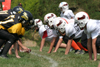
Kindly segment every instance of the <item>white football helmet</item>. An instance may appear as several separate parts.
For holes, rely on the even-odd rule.
[[[67,24],[65,20],[61,18],[57,18],[54,22],[56,23],[54,23],[54,27],[57,31],[58,30],[62,33],[66,32],[65,31],[65,28],[66,24]]]
[[[39,19],[34,19],[34,24],[36,27],[37,25],[39,29],[43,24],[41,20]]]
[[[75,16],[75,23],[77,23],[81,29],[85,27],[86,24],[90,19],[89,15],[85,12],[78,12]]]
[[[59,4],[59,8],[60,8],[62,12],[69,9],[69,6],[67,2],[62,2]]]
[[[56,14],[52,13],[49,13],[45,15],[44,18],[44,23],[47,23],[51,28],[53,24],[53,19],[57,17]]]

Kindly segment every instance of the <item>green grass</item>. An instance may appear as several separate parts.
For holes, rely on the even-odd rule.
[[[0,67],[96,67],[98,66],[99,58],[100,60],[99,54],[97,57],[98,59],[95,63],[93,60],[89,60],[89,58],[88,54],[80,55],[82,54],[74,54],[74,52],[70,52],[68,55],[64,55],[65,49],[61,48],[60,47],[56,53],[54,53],[48,54],[49,47],[44,47],[42,52],[39,52],[39,47],[37,46],[35,47],[31,47],[32,52],[28,54],[26,53],[20,53],[19,51],[19,55],[22,57],[19,59],[18,60],[15,56],[15,54],[9,55],[8,54],[9,58],[10,59],[6,59],[0,58]]]

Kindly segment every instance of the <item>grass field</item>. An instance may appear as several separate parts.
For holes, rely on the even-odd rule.
[[[78,54],[74,54],[74,53],[73,51],[68,54],[69,55],[64,55],[64,53],[65,49],[61,48],[60,47],[56,53],[54,53],[48,54],[49,47],[45,47],[43,48],[43,52],[39,52],[39,47],[37,46],[35,47],[31,47],[32,52],[28,54],[26,53],[20,53],[18,54],[22,57],[19,59],[18,60],[15,56],[15,54],[9,55],[8,54],[9,58],[9,59],[0,58],[0,67],[98,67],[98,63],[100,60],[100,55],[97,56],[98,60],[96,62],[89,60],[89,58],[88,54],[82,54],[84,55]]]

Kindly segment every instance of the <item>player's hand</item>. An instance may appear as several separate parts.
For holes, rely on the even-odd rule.
[[[42,50],[38,50],[41,52],[42,52]]]
[[[56,53],[56,51],[53,51],[53,53]]]
[[[49,50],[47,53],[51,53]]]

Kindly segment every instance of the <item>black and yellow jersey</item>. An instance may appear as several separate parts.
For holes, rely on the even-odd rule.
[[[12,18],[7,18],[7,20],[5,21],[1,21],[4,22],[8,22],[4,24],[0,24],[0,29],[2,29],[6,30],[10,33],[20,35],[24,35],[25,30],[23,26],[22,28],[22,22],[21,24],[18,20],[18,14],[12,16],[15,16]]]
[[[11,15],[12,15],[12,9],[10,9],[8,10],[0,11],[0,21],[2,21],[6,20],[7,17]]]

